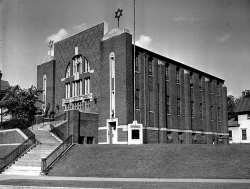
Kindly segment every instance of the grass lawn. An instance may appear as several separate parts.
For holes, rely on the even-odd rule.
[[[153,144],[146,145],[133,146],[123,145],[75,145],[56,163],[48,175],[55,176],[88,177],[117,177],[140,178],[250,178],[250,145],[240,144],[242,145],[203,145]]]
[[[55,181],[33,180],[5,180],[7,181],[2,181],[1,180],[0,185],[6,185],[27,186],[42,186],[59,187],[63,187],[94,188],[111,188],[132,189],[192,189],[196,188],[203,189],[212,189],[216,188],[225,189],[249,189],[249,184],[221,183],[153,183],[145,182],[147,183],[139,182],[109,182],[111,181],[104,182],[76,181]]]
[[[7,145],[3,146],[0,146],[0,158],[3,158],[16,148],[18,145]]]

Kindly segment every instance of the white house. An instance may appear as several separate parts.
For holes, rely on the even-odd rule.
[[[237,117],[232,119],[228,121],[229,139],[229,143],[250,143],[250,98],[243,98],[239,100],[239,101],[235,111],[237,113]]]

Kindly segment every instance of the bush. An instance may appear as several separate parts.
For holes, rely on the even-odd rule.
[[[4,130],[9,129],[13,129],[17,128],[22,129],[27,129],[30,125],[27,123],[29,122],[23,119],[12,119],[1,123],[1,128]]]

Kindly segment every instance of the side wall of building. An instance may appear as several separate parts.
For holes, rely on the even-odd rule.
[[[54,110],[55,104],[55,60],[53,60],[48,62],[37,66],[37,88],[39,89],[43,89],[43,77],[46,76],[46,104],[38,104],[39,107],[42,107],[42,105],[47,105],[49,102],[50,106],[50,110],[48,111]],[[43,100],[43,95],[39,95],[39,100]]]
[[[227,119],[226,112],[226,88],[221,80],[190,68],[185,67],[175,61],[168,59],[161,59],[145,51],[137,51],[138,67],[136,71],[136,90],[140,92],[137,98],[139,105],[136,109],[136,120],[144,125],[144,143],[164,143],[168,142],[177,143],[205,143],[212,144],[213,140],[218,138],[227,144],[227,124],[225,120]]]

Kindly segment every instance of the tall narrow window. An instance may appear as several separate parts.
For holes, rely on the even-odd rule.
[[[202,107],[202,103],[200,103],[200,118],[203,119],[203,114]]]
[[[195,117],[194,116],[194,103],[195,102],[191,101],[191,118]]]
[[[167,114],[170,114],[170,97],[168,95],[167,97],[166,101],[167,99],[167,104],[166,108]]]
[[[115,118],[115,56],[114,52],[111,52],[109,56],[109,62],[110,78],[109,82],[110,84],[110,118]]]
[[[247,136],[246,129],[242,129],[242,140],[247,140]]]
[[[149,75],[153,76],[151,75],[153,75],[153,71],[152,58],[149,58],[148,65],[148,69]]]
[[[64,77],[69,78],[70,76],[70,64],[69,64],[66,70],[66,76]]]
[[[176,68],[176,77],[177,83],[178,85],[180,81],[178,80],[180,79],[179,76],[179,68]]]
[[[220,87],[218,82],[217,85],[217,96],[220,96]]]
[[[81,74],[82,72],[82,58],[79,54],[77,57],[76,55],[73,59],[73,74],[77,73]]]
[[[201,92],[202,90],[202,76],[199,76],[199,88]]]
[[[65,97],[65,98],[69,98],[70,96],[70,83],[66,83],[65,88],[66,88]]]
[[[139,59],[139,55],[136,55],[135,60],[135,71],[139,72],[140,70]]]
[[[89,62],[85,57],[84,60],[84,72],[89,72],[90,71],[90,67]]]
[[[220,123],[221,119],[220,116],[221,118],[220,111],[220,107],[218,107],[218,120]]]
[[[166,80],[168,81],[169,79],[169,65],[166,64],[165,71]]]
[[[84,90],[85,94],[85,95],[90,93],[90,78],[86,78],[84,79],[85,83],[85,92]]]
[[[194,73],[190,72],[190,87],[193,87],[193,74]]]
[[[135,98],[135,103],[136,109],[140,109],[140,89],[136,89]]]
[[[211,106],[211,120],[213,120],[213,106]]]
[[[177,115],[180,116],[181,112],[181,110],[180,99],[178,97],[177,102]]]
[[[45,74],[43,77],[43,101],[46,107],[46,91],[47,79]]]
[[[211,78],[210,83],[210,94],[213,94],[213,82]]]

